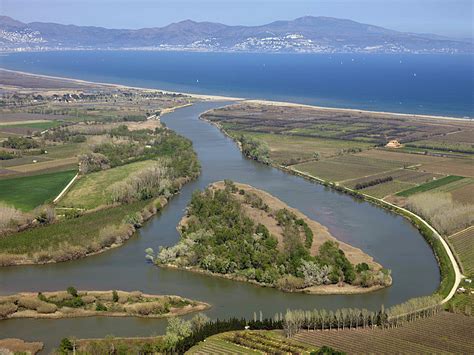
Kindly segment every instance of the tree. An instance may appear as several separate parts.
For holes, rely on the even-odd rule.
[[[73,287],[71,286],[67,288],[67,292],[74,297],[78,297],[78,293],[76,289]]]

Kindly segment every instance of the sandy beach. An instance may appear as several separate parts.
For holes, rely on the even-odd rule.
[[[3,71],[16,74],[61,81],[65,81],[82,85],[105,87],[120,89],[131,89],[149,91],[159,91],[168,94],[179,94],[189,96],[199,100],[222,101],[242,101],[255,104],[296,107],[303,107],[329,111],[343,112],[348,113],[361,113],[396,116],[407,118],[420,118],[446,120],[457,120],[464,121],[467,119],[463,118],[445,116],[429,115],[413,114],[379,111],[375,111],[347,108],[328,107],[281,101],[265,100],[252,99],[240,97],[236,97],[216,95],[199,94],[186,92],[179,92],[164,90],[157,88],[147,88],[100,82],[93,82],[84,80],[61,77],[37,74],[0,68],[0,73]]]

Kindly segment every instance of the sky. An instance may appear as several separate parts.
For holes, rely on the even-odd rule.
[[[287,20],[309,15],[344,18],[407,32],[432,33],[455,37],[473,37],[473,0],[289,0],[117,0],[0,0],[0,13],[24,22],[53,22],[65,24],[88,25],[112,28],[130,28],[159,27],[186,19],[217,22],[232,25],[258,25],[277,20]]]

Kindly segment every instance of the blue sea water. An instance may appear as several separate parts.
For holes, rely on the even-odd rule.
[[[300,55],[284,54],[204,53],[134,51],[63,51],[59,52],[17,53],[0,56],[0,67],[36,73],[90,80],[186,92],[287,101],[325,106],[408,113],[474,117],[474,57],[470,55],[408,55],[316,54]]]

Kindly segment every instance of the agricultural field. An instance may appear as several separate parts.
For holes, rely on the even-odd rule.
[[[267,133],[290,134],[298,136],[332,138],[348,141],[352,140],[377,144],[384,144],[390,139],[396,139],[403,143],[429,139],[436,137],[472,130],[470,123],[458,120],[440,120],[413,116],[362,112],[333,109],[324,109],[302,105],[268,104],[255,101],[248,101],[208,112],[204,115],[205,119],[221,124],[224,129],[261,133]]]
[[[405,190],[396,194],[399,196],[406,197],[410,196],[414,194],[420,193],[432,190],[439,189],[439,188],[454,182],[465,179],[461,176],[457,176],[451,175],[442,178],[425,183],[416,187]]]
[[[135,203],[102,210],[92,213],[85,214],[76,218],[66,219],[60,222],[34,228],[19,232],[7,237],[0,238],[0,265],[7,265],[13,261],[24,259],[33,260],[37,262],[56,261],[62,261],[77,258],[120,242],[121,238],[126,239],[130,236],[131,232],[130,226],[126,224],[126,217],[141,211],[150,201],[140,201]]]
[[[65,261],[89,255],[123,243],[146,220],[163,207],[169,197],[178,191],[184,183],[198,175],[200,167],[191,142],[160,125],[160,115],[178,107],[192,103],[194,99],[185,95],[164,93],[156,90],[143,90],[109,85],[80,83],[66,79],[39,78],[26,74],[1,71],[0,82],[0,200],[0,265]],[[61,206],[51,203],[77,172],[81,179],[65,195]],[[104,192],[114,186],[113,201],[109,201]],[[161,165],[156,169],[143,169],[153,162]],[[99,207],[104,210],[88,211]]]
[[[62,207],[88,209],[93,209],[102,205],[105,205],[110,202],[110,194],[107,189],[116,182],[124,180],[133,173],[153,165],[153,161],[149,160],[132,163],[101,171],[91,173],[81,177],[71,188],[65,196],[60,201],[58,206]]]
[[[289,353],[308,354],[316,350],[314,347],[303,344],[297,341],[284,338],[280,331],[235,331],[233,332],[222,333],[208,338],[204,341],[190,349],[186,354],[255,354],[278,353]]]
[[[449,236],[448,240],[453,247],[459,257],[463,272],[468,275],[470,274],[474,274],[474,225],[464,230]]]
[[[331,331],[302,331],[293,338],[297,341],[317,347],[326,345],[349,354],[372,353],[383,354],[405,353],[432,354],[438,353],[455,354],[474,354],[474,344],[472,340],[472,330],[474,326],[474,318],[446,312],[442,312],[438,315],[409,322],[398,328],[386,329],[358,329]]]
[[[397,192],[402,191],[414,185],[399,181],[390,181],[365,188],[357,191],[365,194],[376,197],[381,199],[387,196]]]
[[[56,197],[75,175],[77,171],[68,171],[53,173],[0,180],[0,201],[8,205],[11,205],[24,211],[29,211],[44,203],[52,200]]]
[[[403,168],[404,164],[400,162],[384,160],[373,158],[369,158],[355,154],[348,154],[338,157],[324,160],[305,163],[291,166],[296,170],[305,172],[309,174],[326,180],[338,182],[351,179],[370,176],[397,169]]]
[[[251,137],[265,142],[270,148],[270,159],[277,164],[282,165],[290,165],[308,160],[314,160],[316,156],[320,159],[333,157],[337,155],[342,151],[353,149],[360,150],[367,149],[373,145],[364,142],[348,141],[339,140],[314,137],[301,137],[292,135],[257,133],[234,131],[228,131],[233,136],[237,136],[243,133]]]

